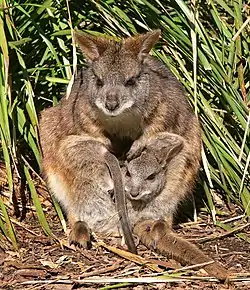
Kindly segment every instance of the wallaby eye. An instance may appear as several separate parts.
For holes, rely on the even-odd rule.
[[[156,176],[156,174],[154,173],[152,174],[150,174],[147,178],[147,180],[154,180]]]
[[[102,87],[103,85],[103,81],[99,78],[96,79],[96,84],[98,87]]]
[[[126,79],[125,86],[131,86],[135,85],[136,81],[137,80],[133,77],[131,78],[127,80]]]
[[[127,177],[131,177],[131,175],[129,171],[127,171],[126,174]]]

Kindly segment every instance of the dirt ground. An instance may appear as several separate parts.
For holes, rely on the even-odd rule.
[[[235,277],[235,281],[228,284],[221,284],[213,278],[208,278],[208,274],[202,269],[193,268],[180,270],[183,266],[177,262],[156,253],[146,248],[142,245],[138,246],[138,254],[153,265],[153,269],[147,266],[145,260],[134,262],[129,256],[123,257],[115,253],[114,249],[121,249],[119,238],[103,237],[97,236],[113,249],[95,244],[90,250],[78,249],[69,246],[67,242],[67,235],[63,232],[62,227],[48,195],[43,186],[38,191],[50,226],[55,238],[46,236],[41,229],[34,209],[28,202],[26,205],[28,209],[22,221],[13,214],[13,222],[17,235],[19,250],[15,251],[9,247],[8,241],[0,238],[0,289],[16,290],[23,289],[116,289],[134,289],[138,290],[147,289],[221,289],[250,289],[250,225],[242,217],[242,213],[236,208],[230,210],[223,208],[223,214],[217,218],[222,225],[230,225],[238,230],[233,232],[227,231],[218,226],[214,226],[208,214],[201,212],[197,222],[186,222],[175,227],[175,231],[181,236],[197,244],[204,252],[217,261],[221,262],[230,272]],[[149,279],[155,278],[163,274],[171,274],[175,281],[158,283]],[[131,284],[131,278],[141,278],[140,283]],[[21,202],[19,196],[17,202]],[[111,283],[110,279],[115,279]]]
[[[112,289],[104,286],[113,284],[97,283],[91,283],[81,284],[77,283],[67,284],[69,281],[90,278],[132,278],[144,277],[145,281],[149,276],[154,277],[157,273],[140,264],[132,262],[131,260],[121,257],[101,246],[93,248],[89,250],[77,249],[76,250],[67,246],[67,236],[61,229],[61,227],[56,217],[51,219],[50,224],[56,237],[63,243],[64,241],[66,246],[63,246],[57,241],[44,235],[33,213],[22,223],[22,227],[16,224],[15,228],[18,234],[18,239],[20,247],[19,252],[0,249],[0,289]],[[235,282],[230,285],[224,285],[218,282],[205,281],[201,280],[185,281],[180,282],[124,285],[123,289],[196,289],[201,287],[204,289],[250,289],[250,284],[247,278],[250,274],[250,250],[249,243],[233,235],[224,236],[225,232],[213,226],[207,221],[200,218],[198,223],[187,223],[183,225],[176,230],[180,235],[198,244],[207,254],[223,264],[232,273],[237,273],[238,280],[242,275],[244,282]],[[162,271],[170,273],[176,269],[183,267],[174,260],[170,260],[140,245],[139,248],[139,255],[149,260],[154,264]],[[185,278],[199,277],[203,278],[208,276],[204,270],[198,270],[193,269],[185,271],[183,275]],[[113,238],[105,238],[106,244],[115,246],[119,248],[120,240]],[[250,227],[245,227],[244,231],[246,235],[249,235]],[[30,280],[34,284],[21,284]],[[219,238],[214,238],[214,236],[222,236]],[[48,282],[53,280],[53,285]],[[49,284],[43,284],[46,280]],[[208,241],[203,242],[205,237]],[[60,280],[57,284],[54,282]],[[204,214],[203,218],[207,218]]]

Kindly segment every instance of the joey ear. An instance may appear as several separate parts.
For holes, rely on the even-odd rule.
[[[180,140],[181,141],[172,145],[174,146],[169,145],[163,146],[160,151],[161,152],[157,152],[159,156],[158,159],[161,164],[161,165],[164,169],[172,159],[183,149],[184,145],[184,143]]]
[[[140,34],[136,36],[125,39],[123,45],[126,50],[130,50],[133,54],[138,55],[139,59],[143,60],[151,50],[153,47],[157,42],[160,36],[161,31],[159,30],[154,30],[144,34]]]
[[[176,144],[170,148],[167,154],[167,162],[174,158],[183,148],[184,146],[184,144],[181,140],[180,142]]]
[[[124,166],[120,168],[123,178],[124,177],[128,171],[128,170],[127,166]]]
[[[80,48],[86,57],[93,61],[98,59],[108,47],[110,42],[109,40],[104,38],[92,36],[82,32],[74,31],[74,36]]]

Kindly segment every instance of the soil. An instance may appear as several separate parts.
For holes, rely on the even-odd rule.
[[[205,279],[209,275],[202,269],[190,269],[181,272],[186,281],[158,283],[125,284],[115,283],[79,283],[79,279],[94,278],[135,278],[144,277],[144,283],[150,277],[156,277],[159,273],[150,269],[144,265],[136,263],[113,252],[101,246],[94,246],[89,250],[75,248],[68,245],[67,240],[67,234],[63,232],[62,227],[45,188],[41,186],[38,190],[46,216],[55,238],[46,236],[39,225],[34,208],[27,204],[28,209],[24,220],[20,221],[13,215],[13,220],[19,246],[19,250],[15,251],[7,240],[0,235],[0,289],[16,290],[23,289],[114,289],[118,288],[139,290],[146,289],[201,289],[246,289],[250,289],[250,249],[249,242],[250,226],[240,217],[240,212],[237,208],[233,210],[223,209],[225,213],[217,218],[224,225],[240,228],[239,231],[231,233],[224,230],[220,227],[213,225],[209,215],[204,212],[200,213],[197,222],[190,222],[181,224],[175,227],[175,231],[180,235],[196,244],[206,253],[215,260],[220,262],[235,276],[237,281],[225,284],[220,283],[214,279]],[[182,267],[179,263],[158,254],[146,248],[142,245],[138,245],[138,255],[148,260],[165,273],[170,273]],[[119,238],[97,236],[104,240],[107,245],[115,246],[119,250],[121,242]],[[235,217],[235,220],[224,221]],[[177,274],[176,278],[181,277]]]

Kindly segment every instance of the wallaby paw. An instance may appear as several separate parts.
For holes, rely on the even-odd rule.
[[[143,151],[145,147],[145,143],[144,145],[141,141],[137,140],[132,144],[132,145],[129,151],[126,156],[128,161],[132,161],[131,160],[136,158],[141,155],[141,154]]]
[[[86,223],[82,221],[77,221],[73,226],[69,235],[69,241],[70,245],[72,244],[78,247],[86,249],[90,249],[91,247],[91,236],[90,231]]]

